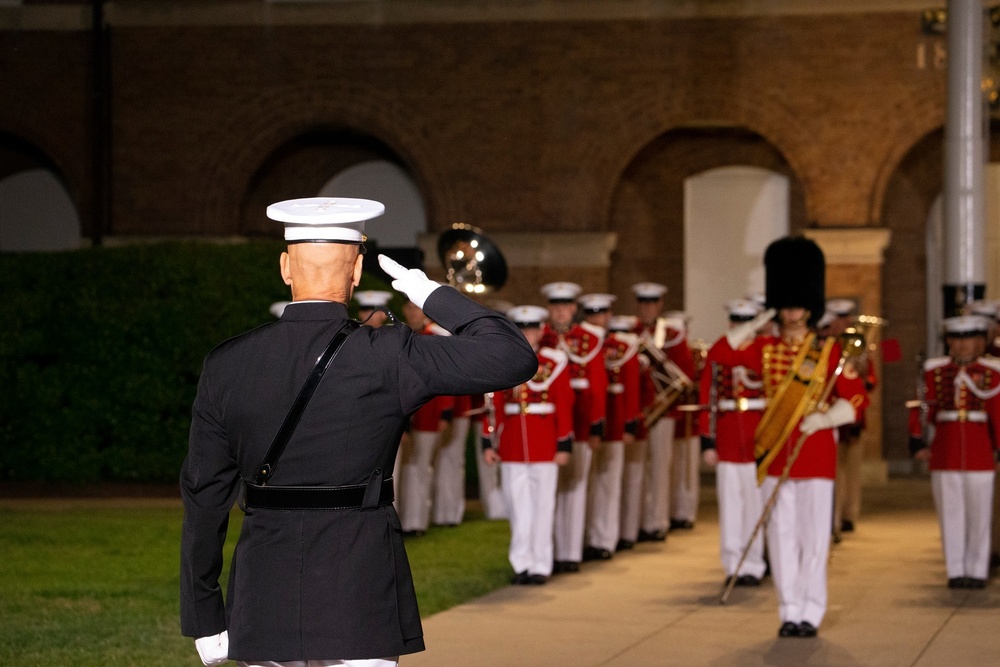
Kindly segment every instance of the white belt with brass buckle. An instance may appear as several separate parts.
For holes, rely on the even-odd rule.
[[[587,389],[590,387],[589,378],[570,378],[570,386],[574,389],[578,390]]]
[[[547,402],[545,403],[529,403],[524,405],[517,403],[506,403],[504,406],[504,413],[507,415],[528,414],[535,415],[546,415],[555,413],[555,404]]]
[[[737,411],[742,412],[752,410],[764,410],[766,407],[766,399],[762,398],[741,398],[737,399],[720,399],[718,402],[718,409],[721,411]]]
[[[613,394],[620,394],[624,393],[625,389],[624,384],[620,383],[612,383],[608,385],[608,393]]]
[[[970,422],[985,423],[988,419],[985,411],[977,410],[950,410],[946,411],[939,411],[936,416],[936,421],[941,422]]]

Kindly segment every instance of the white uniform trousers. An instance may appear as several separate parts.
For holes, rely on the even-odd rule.
[[[645,465],[648,445],[647,440],[637,440],[631,444],[624,447],[621,501],[620,539],[633,543],[637,541],[642,514]]]
[[[674,438],[673,451],[670,510],[670,518],[692,522],[696,521],[700,495],[700,463],[701,457],[699,437]]]
[[[988,575],[990,548],[991,512],[995,471],[931,471],[932,490],[940,524],[941,536],[948,578],[967,577],[986,579]]]
[[[553,563],[553,527],[557,479],[559,466],[554,462],[534,463],[502,462],[501,478],[504,497],[507,502],[511,535],[509,562],[516,573],[525,573],[551,576]]]
[[[779,615],[782,622],[800,623],[806,621],[819,628],[827,608],[827,569],[831,531],[833,496],[833,479],[787,479],[779,490],[769,518],[766,537],[773,581],[779,604]],[[770,496],[778,481],[777,477],[768,476],[761,488],[765,498]]]
[[[283,662],[269,661],[237,662],[238,667],[398,667],[398,658],[384,658],[379,659],[335,660],[281,661]]]
[[[467,416],[453,418],[450,439],[439,447],[436,454],[434,465],[433,520],[436,525],[457,525],[461,523],[465,508],[465,456],[467,439],[470,428],[470,420]]]
[[[641,527],[646,532],[666,531],[669,526],[671,467],[673,456],[673,443],[675,428],[674,418],[663,417],[649,429],[644,486],[643,511]]]
[[[726,576],[751,575],[760,579],[766,571],[766,564],[764,560],[764,528],[758,530],[738,573],[736,568],[752,533],[760,518],[763,505],[761,490],[757,484],[756,463],[738,463],[721,461],[716,466],[716,485],[718,502],[721,562]]]
[[[426,531],[429,524],[433,472],[432,463],[440,438],[440,432],[412,431],[409,445],[402,448],[398,456],[401,460],[400,469],[400,484],[401,496],[399,504],[399,512],[402,531]]]
[[[479,494],[480,500],[486,519],[491,520],[499,520],[508,518],[506,503],[501,486],[500,472],[501,466],[486,463],[483,450],[478,441],[474,445],[477,467]]]
[[[581,562],[582,557],[587,505],[587,489],[593,452],[587,441],[573,442],[571,459],[568,464],[559,467],[557,488],[554,532],[555,540],[555,561]]]
[[[1000,485],[994,484],[992,519],[991,558],[993,554],[1000,554]],[[1000,463],[995,468],[995,473],[1000,472]]]
[[[833,525],[834,531],[839,531],[844,520],[854,522],[858,520],[860,512],[862,483],[862,468],[864,453],[861,441],[857,438],[848,443],[838,442],[838,457],[835,488],[834,521]]]
[[[624,443],[620,441],[604,441],[595,454],[589,484],[585,544],[591,546],[614,552],[620,536],[621,494],[624,459]]]

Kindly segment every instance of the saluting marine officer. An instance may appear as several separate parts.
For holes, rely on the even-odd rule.
[[[286,252],[280,256],[280,272],[293,297],[280,319],[224,342],[207,355],[193,408],[189,448],[179,479],[184,506],[180,576],[181,632],[192,638],[205,665],[222,664],[228,657],[242,664],[305,665],[308,660],[345,660],[348,665],[396,665],[399,655],[423,650],[422,630],[398,517],[392,506],[392,481],[387,477],[409,414],[436,395],[495,391],[524,382],[534,375],[538,360],[518,329],[503,317],[383,256],[379,263],[393,279],[393,288],[403,292],[454,335],[420,337],[407,326],[355,327],[348,321],[347,304],[361,277],[364,221],[384,213],[383,204],[366,200],[309,197],[268,206],[268,217],[285,223]],[[245,515],[232,563],[225,604],[219,584],[229,513],[243,487]],[[316,362],[327,349],[333,358],[318,384],[305,382],[323,370]],[[281,429],[293,405],[304,405],[294,430]],[[279,432],[291,434],[280,458],[269,447],[282,441]],[[295,401],[313,387],[311,401]]]

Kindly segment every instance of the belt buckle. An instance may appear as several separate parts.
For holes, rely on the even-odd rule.
[[[740,397],[736,402],[736,409],[741,412],[749,410],[749,399],[745,397]]]
[[[969,416],[969,412],[965,409],[961,409],[957,411],[958,413],[957,418],[958,416],[958,421],[963,422],[967,421]]]

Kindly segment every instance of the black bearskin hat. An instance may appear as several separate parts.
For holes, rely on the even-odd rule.
[[[766,307],[776,309],[801,307],[810,310],[809,327],[815,327],[825,310],[825,260],[822,251],[814,241],[800,236],[779,238],[768,246],[764,255],[766,302]]]

